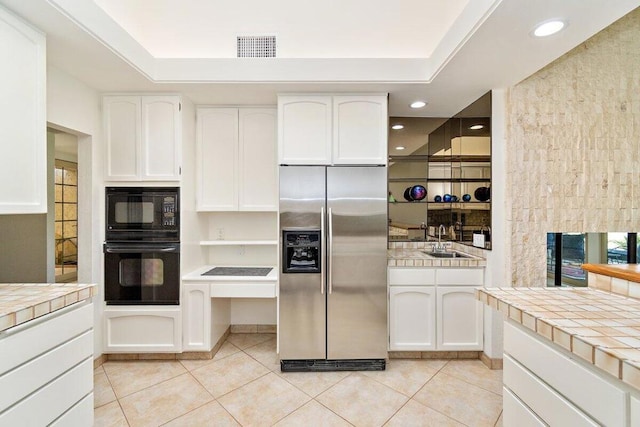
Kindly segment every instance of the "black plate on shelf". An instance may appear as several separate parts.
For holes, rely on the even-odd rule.
[[[266,267],[214,267],[214,268],[202,274],[204,276],[267,276],[271,272],[272,268]]]

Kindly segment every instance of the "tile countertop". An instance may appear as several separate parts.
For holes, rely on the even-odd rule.
[[[28,321],[76,303],[92,298],[95,294],[95,288],[93,284],[67,284],[59,283],[55,284],[38,283],[34,284],[0,284],[0,332]]]
[[[583,264],[582,267],[585,271],[592,273],[603,275],[640,283],[640,264]]]
[[[276,266],[250,266],[253,267],[258,267],[273,268],[266,276],[212,276],[214,275],[203,276],[202,274],[212,269],[217,266],[211,265],[209,266],[204,266],[182,276],[182,279],[188,281],[200,281],[209,282],[222,281],[229,282],[227,281],[252,282],[276,282],[278,279],[278,271]]]
[[[637,389],[640,390],[640,300],[590,288],[521,288],[492,288],[476,289],[476,298],[503,313],[505,317],[552,341],[581,358]]]
[[[486,260],[484,257],[485,250],[456,243],[446,242],[450,246],[446,249],[464,253],[471,258],[436,258],[424,253],[423,251],[432,251],[432,245],[436,242],[390,242],[388,250],[388,266],[405,267],[482,267],[486,266]]]

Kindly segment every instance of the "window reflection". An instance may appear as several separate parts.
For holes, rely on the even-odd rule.
[[[620,264],[639,263],[637,232],[609,232],[607,233],[547,233],[547,286],[587,286],[587,274],[581,267],[583,263],[598,264]]]

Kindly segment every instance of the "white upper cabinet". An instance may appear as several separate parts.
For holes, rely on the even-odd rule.
[[[276,141],[277,129],[276,110],[272,108],[244,108],[239,110],[239,209],[246,211],[277,211],[279,202],[278,197],[278,187]]]
[[[143,96],[142,101],[142,138],[141,142],[142,152],[142,180],[179,180],[181,163],[181,141],[182,127],[180,109],[181,111],[180,98],[173,96]]]
[[[326,95],[279,95],[278,100],[278,160],[280,164],[303,165],[387,164],[387,131],[388,115],[386,95]]]
[[[387,164],[388,141],[388,123],[387,96],[333,96],[333,164]]]
[[[46,96],[46,40],[44,35],[0,7],[0,85],[3,101],[0,107],[0,145],[3,155],[3,166],[0,170],[0,180],[4,183],[0,188],[0,214],[18,214],[45,213],[47,209],[47,185]]]
[[[197,211],[277,211],[278,205],[276,147],[276,110],[272,108],[229,108],[203,107],[197,109],[197,129],[196,133],[197,155]]]
[[[181,139],[182,129],[180,107],[180,98],[176,96],[106,96],[103,100],[106,156],[106,168],[105,179],[109,181],[172,181],[180,179],[181,157]]]
[[[329,165],[333,162],[331,156],[332,130],[331,124],[332,118],[332,96],[322,96],[310,95],[308,96],[278,96],[278,141],[279,163],[284,164]]]

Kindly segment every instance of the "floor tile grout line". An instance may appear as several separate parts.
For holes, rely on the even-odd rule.
[[[447,360],[445,364],[431,377],[413,394],[409,400],[413,400],[416,403],[426,407],[446,417],[447,418],[452,420],[465,426],[470,427],[466,423],[456,418],[452,417],[429,405],[421,402],[415,399],[415,396],[430,382],[439,374],[441,373],[445,375],[450,375],[443,371],[446,366],[455,359]],[[454,378],[459,380],[459,378],[452,376]]]
[[[123,399],[141,391],[145,390],[158,384],[160,384],[172,379],[176,378],[181,375],[184,375],[185,373],[189,373],[189,370],[185,368],[181,363],[180,365],[185,371],[174,376],[160,381],[156,383],[152,384],[130,393],[124,396],[119,397],[115,391],[115,389],[112,384],[112,389],[117,399]],[[142,363],[155,362],[163,362],[168,363],[177,361],[175,360],[137,360],[135,361],[125,361],[128,362]],[[111,380],[108,381],[111,383]],[[106,374],[106,368],[105,371]],[[107,376],[108,378],[108,373]]]
[[[324,408],[328,410],[332,413],[337,416],[341,419],[348,423],[349,425],[354,426],[354,424],[350,422],[339,414],[334,411],[330,408],[325,405],[321,402],[316,399],[317,398],[313,398],[311,399],[320,405]]]
[[[503,412],[503,410],[501,410],[498,417],[495,422],[494,425],[494,427],[497,427],[498,425],[498,420],[499,422]]]
[[[116,393],[110,378],[103,365],[100,366],[100,367],[104,373],[110,388],[115,398],[115,401],[118,405],[126,423],[127,423],[127,426],[131,426],[131,425],[125,412],[121,402]],[[94,414],[95,412],[95,408],[94,408]]]
[[[490,390],[478,384],[473,383],[462,377],[448,372],[443,372],[443,374],[445,374],[455,378],[470,385],[474,386],[491,393],[501,397],[503,395],[492,390]]]

